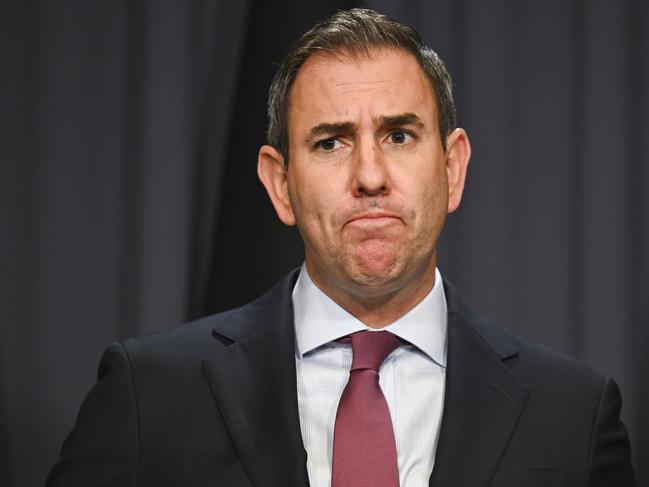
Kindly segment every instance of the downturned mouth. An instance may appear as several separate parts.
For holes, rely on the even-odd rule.
[[[355,221],[364,220],[394,219],[399,219],[399,216],[393,213],[381,211],[377,211],[375,212],[369,212],[355,215],[348,220],[347,223],[351,223]]]

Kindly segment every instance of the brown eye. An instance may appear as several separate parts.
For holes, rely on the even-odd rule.
[[[340,142],[337,140],[339,139],[331,138],[330,139],[326,139],[318,142],[317,145],[320,149],[327,152],[331,152],[339,148]]]
[[[404,132],[400,131],[393,131],[391,135],[391,142],[397,144],[404,144],[406,141],[406,135]]]

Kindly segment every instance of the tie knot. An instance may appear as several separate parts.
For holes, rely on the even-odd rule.
[[[372,332],[374,331],[363,331],[351,334],[351,339],[353,354],[353,361],[351,371],[362,369],[371,369],[378,372],[383,362],[388,355],[400,345],[400,339],[391,333],[386,331]]]

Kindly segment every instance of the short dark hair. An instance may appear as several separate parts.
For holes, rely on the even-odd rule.
[[[308,31],[295,43],[286,56],[275,75],[269,90],[267,142],[281,153],[288,165],[288,118],[290,90],[301,67],[311,55],[317,53],[344,54],[356,59],[370,56],[381,48],[402,49],[413,55],[430,81],[437,102],[439,131],[443,147],[446,151],[446,138],[456,126],[456,115],[452,92],[452,82],[451,77],[444,63],[432,49],[426,46],[416,30],[373,10],[357,8],[338,12],[327,19],[318,23]]]

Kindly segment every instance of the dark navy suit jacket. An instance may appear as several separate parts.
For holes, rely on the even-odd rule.
[[[60,459],[48,476],[47,487],[134,486],[307,487],[306,453],[301,438],[296,392],[295,345],[291,292],[298,272],[294,272],[256,301],[237,309],[208,317],[164,333],[111,345],[104,354],[99,367],[98,380],[81,407],[76,424],[64,444]],[[486,322],[464,303],[456,290],[445,282],[448,305],[448,357],[443,418],[430,487],[634,486],[627,432],[619,417],[621,402],[617,384],[565,356],[520,339]]]

